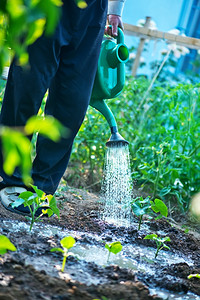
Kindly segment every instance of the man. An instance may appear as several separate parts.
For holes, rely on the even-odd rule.
[[[36,156],[33,162],[32,173],[34,184],[48,194],[54,194],[62,176],[66,169],[70,157],[73,141],[82,123],[89,103],[97,65],[100,48],[104,32],[113,36],[117,36],[117,27],[123,27],[121,18],[124,2],[126,0],[110,0],[107,13],[108,0],[86,0],[88,6],[84,10],[77,7],[74,0],[63,0],[62,13],[61,18],[53,36],[48,37],[44,35],[37,40],[34,44],[28,47],[29,59],[29,65],[26,67],[22,67],[17,64],[16,60],[11,64],[0,117],[0,124],[8,126],[24,126],[28,119],[32,116],[37,114],[45,93],[48,88],[48,97],[45,110],[45,115],[52,115],[70,130],[70,135],[56,143],[39,135],[37,140],[36,149]],[[20,214],[26,214],[27,210],[22,205],[13,209],[10,204],[17,199],[18,195],[27,189],[22,181],[20,172],[17,169],[12,176],[6,175],[2,169],[2,156],[0,162],[0,175],[3,179],[0,183],[0,199],[5,208]],[[112,27],[105,30],[106,14],[108,22]]]

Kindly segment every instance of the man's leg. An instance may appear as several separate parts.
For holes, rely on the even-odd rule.
[[[52,115],[60,121],[65,126],[70,130],[70,135],[66,138],[62,138],[60,142],[55,143],[39,135],[37,145],[37,154],[33,164],[33,183],[48,193],[54,193],[67,166],[70,157],[73,141],[82,123],[89,103],[95,75],[101,43],[105,26],[106,14],[106,1],[104,1],[94,1],[98,4],[92,6],[88,12],[89,16],[93,16],[92,26],[85,26],[84,22],[87,22],[86,14],[82,13],[82,22],[79,23],[79,28],[73,32],[70,47],[62,47],[61,51],[59,68],[54,79],[52,80],[46,107],[46,114]],[[102,8],[101,6],[103,2],[105,6]]]
[[[96,69],[101,42],[105,25],[107,0],[93,1],[95,0],[88,0],[88,8],[84,10],[80,10],[75,5],[73,0],[64,2],[65,9],[64,18],[62,18],[55,37],[49,38],[42,37],[29,47],[30,63],[30,67],[22,68],[14,64],[11,67],[1,113],[0,120],[1,124],[9,126],[20,126],[24,125],[29,117],[37,113],[46,90],[50,86],[46,113],[52,115],[62,122],[65,126],[71,130],[71,135],[67,138],[63,138],[58,144],[39,136],[37,146],[37,155],[33,164],[33,174],[34,184],[48,193],[54,193],[63,174],[67,166],[69,159],[74,138],[83,120],[89,102]],[[0,183],[0,188],[7,186],[24,186],[19,172],[15,172],[12,176],[8,176],[3,172],[2,165],[2,157],[0,157],[0,174],[4,179],[3,183]],[[65,19],[65,12],[72,20],[66,24],[72,26],[68,32],[63,26]],[[72,5],[73,7],[73,14],[69,15]]]
[[[37,114],[41,104],[44,95],[50,84],[52,78],[55,74],[58,67],[59,59],[59,50],[53,38],[48,38],[42,37],[29,47],[29,55],[30,61],[28,65],[23,67],[19,66],[16,60],[12,63],[10,69],[0,116],[0,124],[13,127],[18,126],[24,126],[27,120],[33,115]],[[2,152],[0,155],[0,176],[5,180],[0,183],[0,188],[11,185],[24,186],[22,181],[20,172],[17,169],[11,177],[3,172],[3,163]]]

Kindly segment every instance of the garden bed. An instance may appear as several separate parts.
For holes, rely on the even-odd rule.
[[[17,252],[11,252],[0,258],[0,300],[29,299],[74,299],[78,300],[107,299],[118,300],[135,299],[170,299],[172,294],[174,299],[200,299],[200,282],[199,278],[187,279],[188,274],[200,273],[200,235],[197,228],[186,233],[181,224],[171,220],[163,219],[156,221],[145,219],[140,231],[137,230],[137,219],[134,219],[133,224],[128,228],[107,224],[98,218],[99,204],[99,199],[97,195],[81,190],[71,188],[66,191],[62,191],[58,199],[61,216],[59,221],[56,216],[49,219],[45,218],[41,224],[36,224],[30,234],[28,223],[24,217],[10,213],[0,206],[0,234],[6,235],[17,248]],[[60,272],[62,257],[60,253],[50,252],[51,248],[58,246],[61,238],[68,235],[72,236],[77,240],[74,249],[74,256],[69,256],[64,273]],[[153,241],[143,239],[149,232],[170,237],[171,241],[169,245],[170,250],[162,250],[155,261],[153,255],[156,249]],[[122,254],[112,255],[109,264],[106,259],[107,254],[102,240],[106,242],[120,241],[123,246]]]

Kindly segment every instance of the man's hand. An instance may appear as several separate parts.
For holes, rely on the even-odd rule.
[[[106,26],[105,33],[105,34],[115,37],[118,35],[118,28],[119,26],[122,30],[124,29],[123,26],[122,20],[120,16],[116,15],[108,15],[107,17],[107,21],[108,25],[110,25],[113,27]]]

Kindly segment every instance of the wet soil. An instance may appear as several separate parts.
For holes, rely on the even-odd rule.
[[[100,206],[98,195],[74,188],[65,189],[61,185],[59,194],[57,198],[61,216],[59,221],[58,217],[44,218],[42,224],[35,225],[32,232],[28,232],[28,222],[23,217],[7,211],[0,204],[0,233],[7,236],[17,248],[17,252],[10,252],[0,258],[0,300],[28,299],[51,299],[90,300],[94,299],[125,300],[132,299],[136,300],[167,299],[156,294],[156,291],[166,291],[173,294],[180,294],[180,299],[200,299],[200,280],[196,278],[188,280],[187,275],[200,273],[200,231],[197,225],[194,230],[190,230],[186,233],[180,220],[177,222],[171,219],[151,220],[145,219],[140,231],[137,230],[137,218],[129,228],[108,224],[98,218]],[[86,259],[81,259],[77,256],[69,256],[64,274],[60,271],[62,260],[61,254],[57,252],[50,252],[51,247],[59,247],[60,233],[67,232],[75,237],[77,244],[84,247],[96,246],[96,249],[104,248],[101,239],[108,242],[120,240],[124,248],[129,245],[145,249],[157,247],[153,241],[143,239],[149,232],[164,236],[169,236],[171,240],[169,246],[170,250],[161,250],[165,253],[169,252],[174,261],[170,263],[162,262],[162,256],[156,260],[149,259],[146,266],[151,271],[137,270],[119,266],[111,263],[102,265]],[[134,257],[140,263],[142,258],[139,254]],[[97,251],[93,256],[97,257],[101,254]]]

